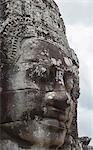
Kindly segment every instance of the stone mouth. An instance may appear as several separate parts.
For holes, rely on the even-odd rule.
[[[57,130],[61,130],[65,129],[65,122],[60,122],[58,119],[45,117],[43,119],[37,120],[38,119],[30,120],[27,121],[23,120],[11,121],[6,123],[2,123],[0,124],[0,128],[7,128],[5,129],[11,128],[9,129],[17,128],[17,126],[22,126],[27,127],[25,126],[32,122],[34,122],[34,121],[39,123],[40,124],[41,124],[46,127],[50,129]]]
[[[59,136],[60,132],[62,134],[65,129],[66,131],[66,128],[65,123],[62,123],[60,127],[60,123],[57,119],[45,118],[41,119],[43,120],[38,120],[38,118],[33,119],[35,120],[30,120],[26,122],[27,121],[18,121],[6,123],[0,125],[0,128],[4,130],[4,132],[8,133],[8,135],[15,138],[16,137],[20,139],[18,140],[24,141],[31,142],[33,146],[33,143],[37,140],[39,144],[39,137],[40,139],[40,143],[43,139],[43,143],[45,138],[46,144],[48,141],[48,137],[46,137],[48,134],[50,142],[51,140],[51,136],[54,136],[54,140],[57,136]],[[40,133],[44,133],[44,137],[40,136]]]
[[[66,129],[65,124],[66,123],[59,123],[61,122],[56,119],[47,118],[43,118],[43,119],[40,123],[47,127],[49,129],[57,131]]]
[[[16,129],[21,126],[21,127],[25,129],[27,125],[28,127],[29,123],[31,126],[31,123],[36,122],[38,122],[38,124],[42,124],[45,128],[47,128],[52,131],[53,130],[57,131],[66,129],[66,125],[65,125],[67,121],[67,117],[65,113],[65,110],[61,110],[60,108],[56,108],[51,105],[49,107],[49,105],[46,107],[42,107],[44,108],[39,111],[32,110],[34,111],[34,114],[31,110],[30,114],[31,112],[32,116],[28,116],[30,115],[29,112],[26,112],[26,116],[22,116],[17,120],[15,120],[11,121],[11,120],[7,122],[4,122],[0,124],[0,128],[3,128],[13,130],[14,128]],[[26,118],[27,116],[27,120]]]

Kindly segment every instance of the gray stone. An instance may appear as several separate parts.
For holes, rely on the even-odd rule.
[[[1,72],[0,81],[0,92],[1,96],[0,102],[1,106],[0,113],[0,128],[1,132],[0,141],[0,146],[1,150],[56,150],[60,149],[65,150],[84,150],[88,148],[88,143],[84,142],[81,138],[78,138],[77,121],[77,100],[79,96],[79,64],[78,59],[74,51],[70,47],[67,40],[66,35],[66,31],[65,26],[57,5],[53,0],[1,0],[0,3],[0,51],[1,57],[0,74]]]

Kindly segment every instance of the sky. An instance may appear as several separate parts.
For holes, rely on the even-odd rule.
[[[91,0],[54,0],[58,5],[62,16],[64,20],[66,28],[66,31],[67,37],[70,47],[74,49],[79,59],[80,65],[80,70],[79,68],[80,74],[80,96],[78,102],[78,124],[79,136],[88,136],[92,138],[93,138],[93,91],[92,93],[93,89],[93,1]],[[91,145],[93,145],[93,139],[90,144]]]

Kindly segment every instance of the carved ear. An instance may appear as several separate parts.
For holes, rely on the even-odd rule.
[[[74,76],[72,72],[68,71],[66,73],[65,71],[63,78],[65,86],[69,94],[70,92],[70,95],[73,88],[74,83],[73,80],[74,77],[72,76]]]
[[[57,70],[55,65],[51,65],[53,66],[50,66],[49,71],[49,81],[52,81],[50,82],[55,81],[56,75],[56,70]]]

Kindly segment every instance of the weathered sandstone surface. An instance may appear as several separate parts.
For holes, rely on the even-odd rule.
[[[0,102],[1,106],[0,113],[0,128],[1,132],[0,139],[0,146],[1,150],[68,150],[88,150],[88,145],[90,141],[90,138],[85,137],[81,138],[78,138],[77,120],[77,100],[79,96],[79,64],[78,59],[73,49],[71,49],[68,43],[66,35],[66,31],[63,19],[56,4],[53,0],[0,0],[0,47],[1,63],[0,70],[1,76],[0,89],[1,97]]]

